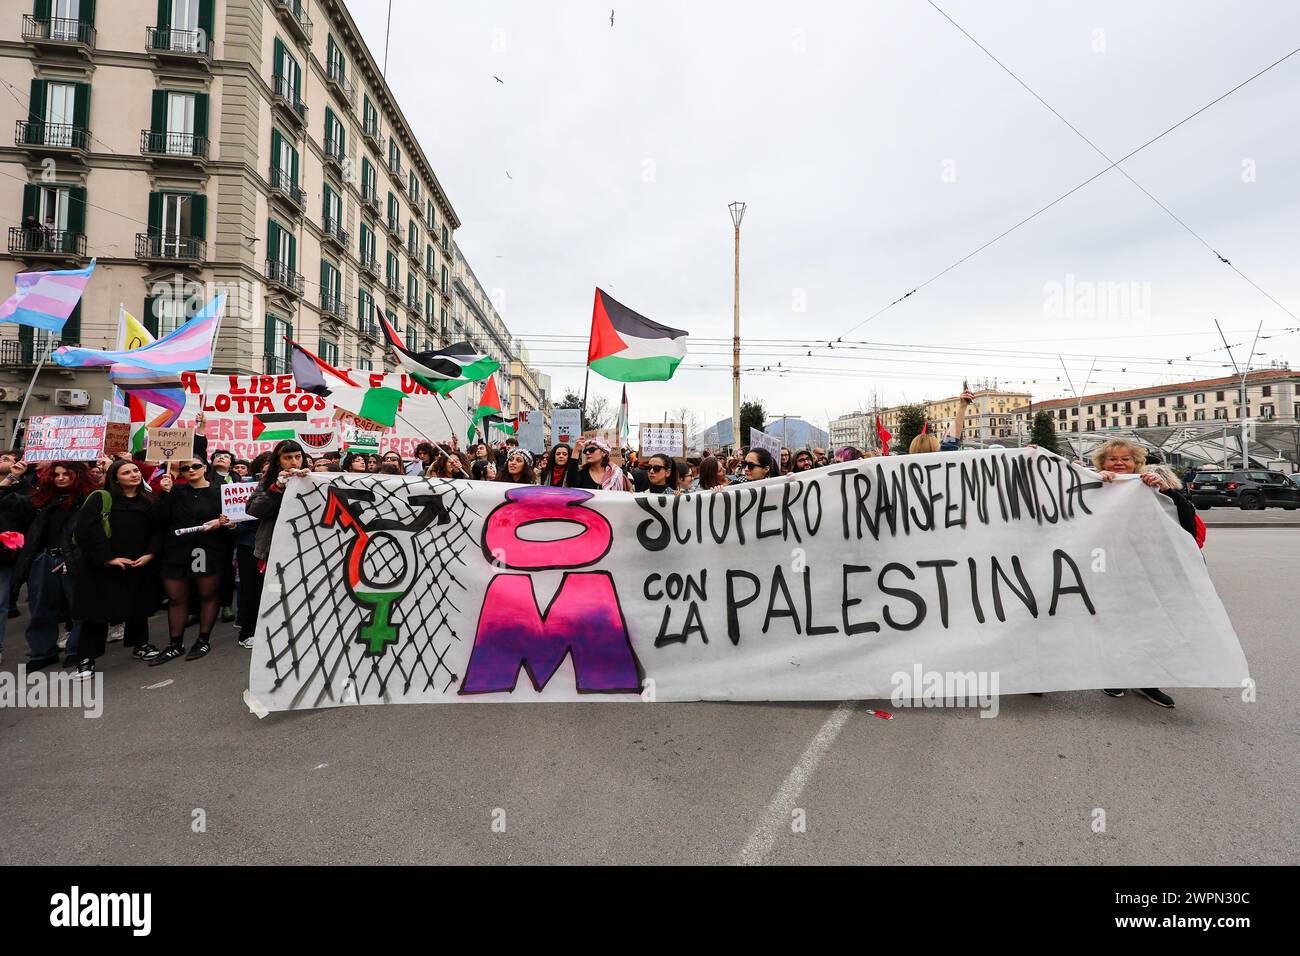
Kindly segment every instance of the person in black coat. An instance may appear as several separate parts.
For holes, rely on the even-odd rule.
[[[230,520],[223,512],[220,485],[210,482],[207,462],[197,457],[179,462],[180,474],[186,481],[174,483],[171,490],[160,497],[157,510],[162,543],[159,561],[159,572],[168,601],[169,645],[149,662],[149,666],[158,666],[183,655],[189,660],[201,658],[210,651],[210,638],[219,610],[219,586],[222,569],[231,562],[233,539]],[[199,636],[187,655],[184,649],[184,633],[191,589],[197,591],[199,603]]]
[[[135,659],[152,660],[161,652],[148,641],[148,620],[160,604],[160,584],[154,560],[161,549],[161,537],[155,514],[155,502],[135,461],[119,460],[109,466],[103,491],[89,495],[74,521],[75,543],[81,559],[71,570],[78,580],[71,609],[74,617],[83,623],[78,653],[78,679],[93,678],[96,659],[104,654],[109,624],[124,622],[124,647],[132,648]],[[105,517],[103,495],[108,494],[110,509]]]
[[[18,461],[0,483],[0,508],[28,526],[23,547],[13,570],[13,591],[27,582],[31,615],[27,627],[28,669],[35,670],[58,662],[58,631],[60,622],[67,616],[76,584],[66,572],[64,552],[66,537],[78,508],[95,488],[85,463],[78,461],[59,461],[44,470],[30,496],[21,489],[20,483],[27,465]],[[81,624],[75,620],[68,638],[65,666],[75,663]]]
[[[10,595],[14,568],[21,552],[20,536],[26,536],[27,522],[17,513],[0,510],[0,543],[0,662],[3,662],[3,649],[7,620],[13,607],[12,616],[18,616],[16,595]],[[0,456],[0,482],[8,478],[19,456],[12,452],[2,452]],[[11,490],[21,489],[20,478],[8,483]]]

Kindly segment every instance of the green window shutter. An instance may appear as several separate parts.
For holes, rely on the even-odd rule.
[[[199,7],[199,27],[205,34],[205,41],[210,40],[214,32],[214,5],[213,0],[200,0]]]
[[[47,81],[37,79],[33,79],[31,83],[29,101],[29,120],[43,121],[46,115]]]
[[[88,119],[90,107],[91,87],[89,83],[75,83],[74,114],[74,126],[82,128],[88,128]]]
[[[331,108],[327,106],[324,113],[324,136],[327,141],[333,137],[335,121],[335,116]]]
[[[288,253],[289,257],[288,266],[290,270],[296,271],[296,236],[289,234],[289,248]]]
[[[171,4],[171,0],[158,0],[157,6],[156,27],[161,31],[169,30],[170,26]]]
[[[299,184],[299,155],[296,149],[293,149],[291,153],[291,168],[290,172],[291,180],[295,185]]]
[[[267,259],[275,261],[279,261],[279,240],[280,228],[277,222],[271,219],[268,223],[268,236]]]
[[[85,233],[86,204],[87,196],[86,187],[72,186],[69,190],[68,231],[76,233]]]
[[[60,334],[61,342],[65,344],[77,344],[80,340],[80,332],[81,302],[79,301],[72,311]]]
[[[195,96],[194,119],[195,136],[208,137],[209,100],[209,94],[198,92]]]
[[[206,240],[206,216],[207,198],[205,194],[192,194],[191,219],[190,237],[202,240]]]
[[[266,316],[264,336],[264,351],[266,355],[276,355],[276,345],[278,321],[276,317],[269,314]]]
[[[148,206],[148,231],[151,236],[161,235],[162,219],[163,196],[161,192],[150,192]]]
[[[84,23],[93,25],[95,21],[95,0],[81,0],[79,7],[79,20]]]
[[[283,67],[286,50],[282,41],[277,36],[274,40],[274,54],[272,74],[283,76]],[[284,77],[287,81],[290,78]],[[279,90],[275,92],[283,92]]]
[[[153,133],[159,134],[166,131],[167,95],[166,90],[153,90],[152,95],[151,118],[150,128]]]
[[[159,297],[155,295],[145,296],[142,319],[142,323],[151,334],[157,336],[158,332],[158,318],[156,312],[157,304]]]
[[[24,224],[28,216],[37,217],[39,208],[39,186],[32,184],[24,184],[22,217]]]
[[[37,19],[47,19],[51,17],[51,0],[35,0],[34,7],[34,17]]]
[[[280,160],[282,149],[282,137],[278,130],[273,127],[271,132],[272,164],[273,169],[280,169]]]
[[[321,292],[325,294],[333,294],[330,281],[330,267],[328,261],[322,260],[320,264],[320,274],[319,283],[321,288]]]

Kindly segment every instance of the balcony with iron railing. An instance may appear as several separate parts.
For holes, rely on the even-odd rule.
[[[403,293],[401,286],[400,279],[394,275],[388,275],[385,280],[384,287],[388,293],[400,299]]]
[[[306,195],[305,190],[296,183],[287,171],[272,166],[269,181],[272,197],[284,200],[297,215],[301,215],[304,208]]]
[[[8,254],[26,259],[80,260],[86,258],[86,236],[84,232],[77,232],[64,229],[54,229],[39,225],[10,227],[8,238]]]
[[[396,245],[400,246],[404,244],[404,237],[399,215],[395,217],[391,216],[386,220],[387,229]]]
[[[390,155],[387,163],[389,171],[398,178],[399,188],[406,192],[406,184],[404,179],[402,179],[402,166],[400,158],[394,155]]]
[[[206,260],[206,243],[202,240],[194,237],[162,234],[136,233],[136,257],[141,260],[197,263]]]
[[[358,334],[364,337],[369,338],[375,341],[379,341],[381,337],[381,333],[378,323],[371,318],[360,317],[357,326]]]
[[[382,152],[385,141],[377,117],[371,117],[364,122],[363,127],[363,135],[371,144],[376,149]]]
[[[338,169],[342,170],[345,159],[344,149],[342,143],[334,137],[327,137],[324,142],[323,151],[326,164],[332,165]]]
[[[274,259],[266,259],[265,264],[265,275],[269,282],[298,296],[302,296],[305,286],[304,277],[295,271],[286,264]]]
[[[377,217],[382,213],[382,201],[372,187],[367,187],[363,193],[362,198],[362,207],[363,211]]]
[[[337,63],[330,63],[327,72],[327,83],[349,108],[353,106],[355,99],[355,92],[341,64]]]
[[[346,249],[350,240],[349,232],[344,228],[339,220],[333,217],[325,217],[323,221],[323,232],[325,240],[333,243],[341,249]]]
[[[302,0],[273,0],[277,13],[292,33],[304,43],[310,45],[313,31],[313,23],[307,15],[305,7]]]
[[[360,258],[360,269],[364,272],[377,279],[379,275],[379,271],[377,261],[375,255],[367,255],[363,254]]]
[[[158,60],[167,60],[173,64],[183,64],[188,63],[206,69],[210,68],[213,50],[213,40],[202,30],[183,30],[166,27],[146,27],[146,50]]]
[[[85,51],[93,50],[96,42],[96,30],[92,24],[76,19],[51,17],[39,18],[32,15],[23,15],[22,40],[35,45],[70,47]]]
[[[62,346],[76,346],[80,344],[78,336],[54,335],[37,330],[30,339],[10,339],[0,340],[0,366],[33,366],[42,362],[50,364],[53,351]]]
[[[27,148],[32,151],[71,152],[85,152],[89,150],[90,135],[87,128],[65,123],[50,123],[43,120],[17,120],[16,125],[15,145]]]
[[[406,298],[406,305],[409,311],[413,312],[418,319],[421,316],[422,304],[420,295],[417,293],[413,294],[408,290]]]
[[[350,308],[347,302],[339,296],[323,291],[320,298],[320,310],[322,317],[332,318],[345,323],[350,318]]]
[[[297,91],[285,76],[276,73],[272,78],[272,100],[275,105],[281,108],[282,113],[300,126],[305,126],[307,121],[308,108],[298,97]]]
[[[204,163],[208,159],[209,143],[207,136],[186,133],[142,129],[141,134],[141,154],[157,159]]]
[[[273,375],[288,374],[291,370],[291,365],[289,360],[284,356],[271,353],[264,353],[264,374]]]

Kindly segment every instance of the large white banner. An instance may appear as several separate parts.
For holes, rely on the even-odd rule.
[[[250,675],[251,696],[269,711],[359,703],[618,700],[798,700],[890,697],[898,672],[996,673],[1000,694],[1110,687],[1241,686],[1248,666],[1193,538],[1177,524],[1170,501],[1132,477],[1104,485],[1093,473],[1043,451],[1007,450],[900,456],[852,462],[803,474],[675,497],[460,481],[318,474],[291,482],[274,534]]]
[[[332,399],[297,390],[293,375],[211,375],[183,372],[182,381],[188,400],[176,427],[192,427],[197,413],[203,409],[210,450],[227,449],[238,458],[249,460],[273,448],[277,441],[255,438],[262,431],[293,430],[309,453],[341,450],[344,428],[358,419],[338,418]],[[467,392],[460,389],[444,400],[402,373],[350,371],[356,380],[370,387],[387,387],[401,390],[405,396],[394,427],[383,428],[378,452],[398,451],[405,460],[414,458],[416,444],[428,440],[446,444],[455,435],[462,440],[468,429]]]

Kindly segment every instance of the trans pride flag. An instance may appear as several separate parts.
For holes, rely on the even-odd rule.
[[[137,398],[168,409],[173,413],[165,424],[170,424],[180,417],[186,401],[179,373],[206,370],[211,366],[214,335],[224,310],[226,294],[221,292],[191,319],[169,334],[141,348],[118,351],[108,351],[66,346],[56,349],[52,356],[53,362],[64,367],[110,367],[109,378],[117,387]]]
[[[15,278],[16,286],[15,294],[0,306],[0,323],[14,323],[28,326],[57,334],[61,332],[67,320],[78,303],[97,263],[93,260],[85,269],[19,273]]]

